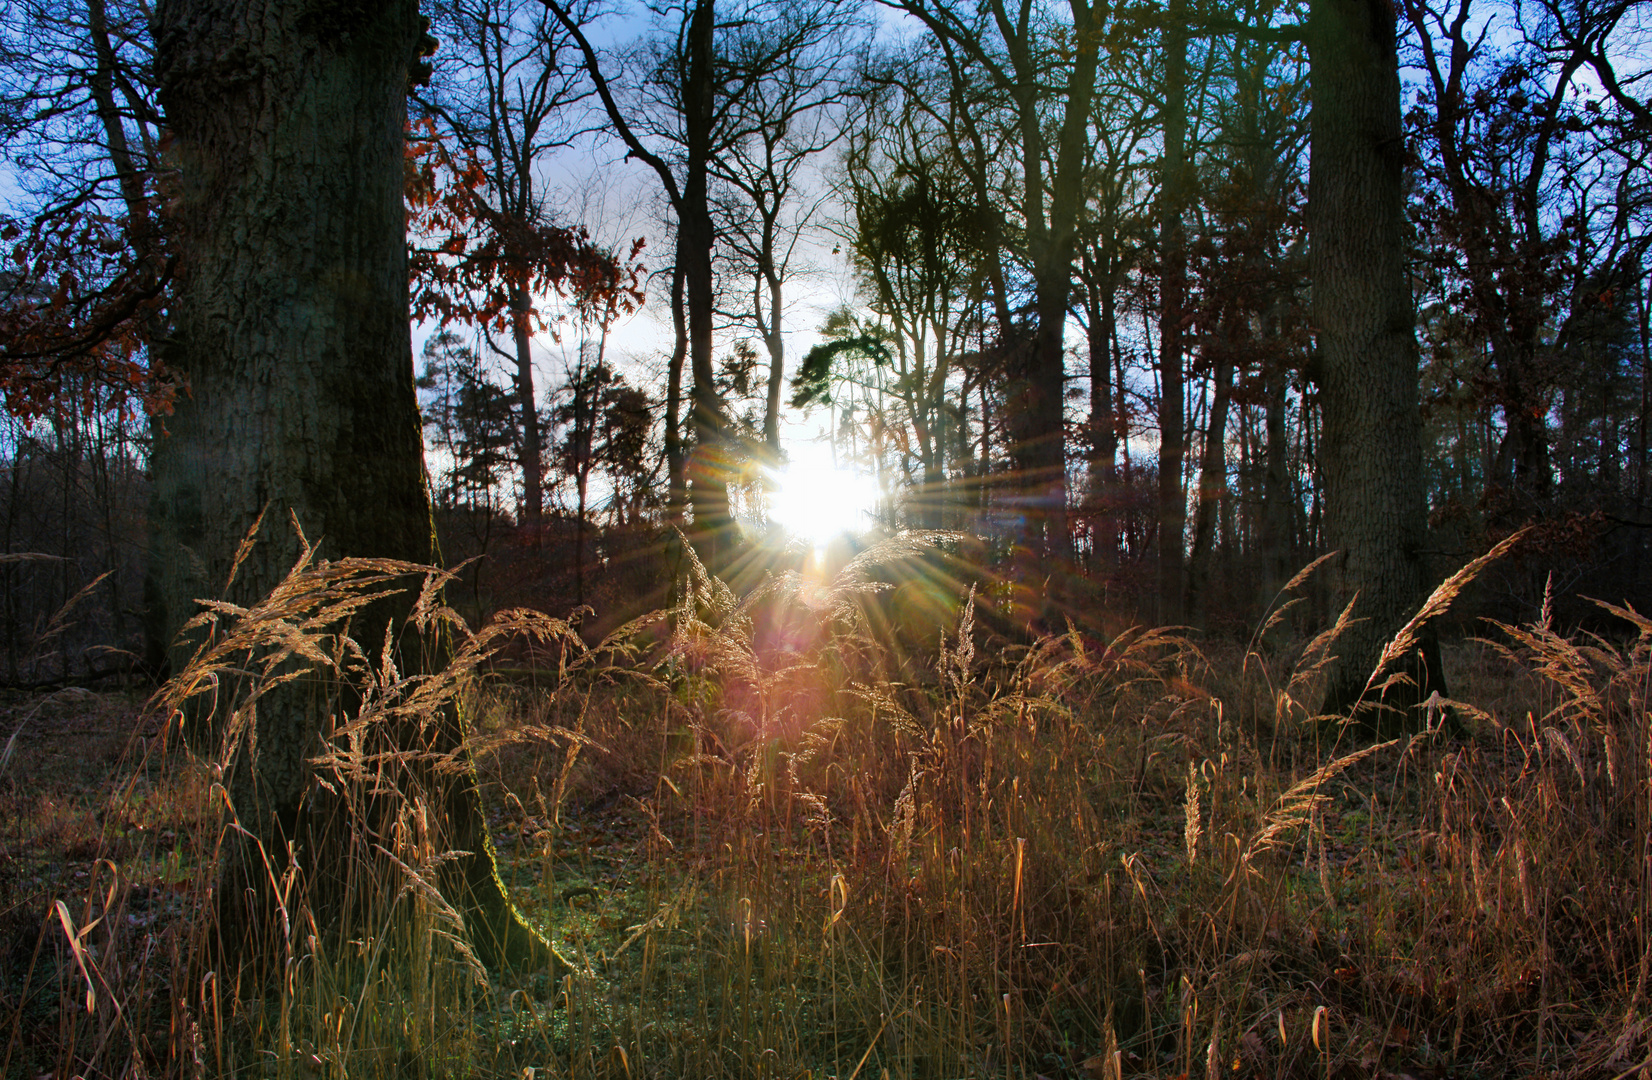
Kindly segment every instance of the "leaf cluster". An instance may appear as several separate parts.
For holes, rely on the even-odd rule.
[[[9,245],[0,255],[0,398],[10,413],[30,421],[66,407],[94,408],[133,400],[152,413],[168,413],[180,382],[150,355],[145,328],[163,312],[173,274],[174,259],[161,253],[142,258],[128,241],[126,222],[89,204],[59,214],[44,214],[31,220],[0,218],[0,240]]]
[[[456,320],[499,331],[509,329],[518,318],[548,329],[551,322],[534,306],[533,297],[551,292],[571,299],[582,317],[604,317],[607,321],[635,310],[643,301],[641,264],[635,261],[645,242],[637,238],[624,259],[594,242],[583,227],[570,228],[499,210],[489,202],[487,169],[474,149],[453,150],[427,119],[409,131],[404,185],[409,209],[409,263],[415,318],[437,317],[444,326]]]

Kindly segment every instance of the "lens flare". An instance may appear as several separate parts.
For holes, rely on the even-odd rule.
[[[858,535],[871,529],[874,523],[873,513],[880,495],[876,480],[872,476],[836,468],[830,465],[795,461],[773,476],[774,483],[768,497],[768,517],[790,534],[820,547],[842,534]]]

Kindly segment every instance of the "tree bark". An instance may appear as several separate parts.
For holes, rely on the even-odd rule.
[[[902,0],[896,5],[921,21],[942,45],[950,78],[953,110],[963,130],[956,144],[958,162],[968,173],[980,207],[994,206],[1000,197],[992,190],[990,156],[980,133],[979,109],[964,68],[976,65],[1007,99],[1015,129],[1012,145],[1019,158],[1021,244],[1033,284],[1036,325],[1027,332],[1014,319],[999,253],[1006,247],[995,226],[982,239],[1004,373],[1004,430],[1015,468],[1013,497],[1022,507],[1015,543],[1036,565],[1011,571],[1024,576],[1065,566],[1071,558],[1066,467],[1064,332],[1071,292],[1079,220],[1086,196],[1085,173],[1089,128],[1106,6],[1069,0],[1071,36],[1058,50],[1046,51],[1029,5],[993,0],[980,6],[980,17],[990,20],[1004,49],[1001,55],[991,52],[979,27],[961,14],[963,8],[934,0]],[[1059,574],[1052,581],[1057,597],[1045,596],[1040,617],[1053,616],[1052,603],[1063,590]],[[1065,87],[1056,81],[1070,54]],[[1052,140],[1049,124],[1059,110],[1060,122]],[[1063,55],[1052,71],[1051,54]]]
[[[190,390],[154,447],[150,597],[155,628],[179,664],[188,659],[191,642],[177,637],[200,597],[221,596],[243,606],[267,595],[299,558],[299,540],[284,523],[289,513],[324,557],[384,557],[426,564],[435,555],[411,356],[402,184],[408,74],[420,43],[420,20],[415,0],[373,0],[336,8],[288,0],[160,0],[154,15],[158,83],[174,135],[172,154],[180,185],[176,208],[182,269],[168,362],[188,377]],[[259,699],[254,754],[241,752],[225,782],[238,819],[252,836],[227,855],[219,917],[249,920],[252,942],[274,905],[252,841],[283,864],[289,845],[319,904],[342,902],[326,854],[347,825],[310,766],[339,693],[288,683]],[[444,881],[486,960],[539,963],[550,959],[544,941],[516,918],[497,876],[473,773],[438,782],[455,857]],[[351,633],[371,651],[397,613],[385,602],[357,614]],[[240,542],[267,508],[266,526],[228,586]],[[462,719],[449,713],[437,739],[448,750],[463,741]],[[317,907],[318,919],[337,918],[339,910]],[[427,663],[440,657],[410,655],[400,662]]]
[[[122,201],[128,213],[128,231],[134,249],[140,260],[151,260],[156,252],[143,176],[129,147],[122,116],[115,99],[114,90],[118,61],[110,39],[105,0],[89,0],[87,6],[89,34],[92,40],[95,62],[89,85],[95,111],[107,139],[106,152],[117,179]]]
[[[1648,484],[1648,422],[1652,415],[1652,293],[1644,277],[1637,286],[1636,302],[1640,350],[1641,408],[1636,424],[1635,447],[1636,501],[1637,511],[1644,512],[1647,504]]]
[[[587,71],[616,132],[633,156],[655,170],[677,215],[676,269],[673,284],[674,318],[682,311],[678,327],[678,349],[685,354],[693,382],[690,394],[690,422],[697,444],[683,463],[683,479],[694,518],[689,532],[707,566],[720,570],[723,547],[733,538],[727,487],[729,468],[726,419],[714,380],[713,355],[715,282],[711,255],[716,233],[709,202],[709,171],[716,125],[718,88],[715,60],[715,0],[695,0],[681,31],[681,51],[675,59],[681,71],[683,182],[679,185],[671,165],[640,142],[614,97],[591,42],[557,0],[541,0],[579,45]],[[673,354],[674,375],[681,361]]]
[[[760,332],[770,359],[764,414],[764,442],[772,462],[779,463],[782,451],[780,434],[781,392],[784,384],[785,366],[784,338],[782,333],[783,285],[773,259],[773,224],[765,221],[765,240],[759,278],[755,286],[754,307]],[[768,319],[762,317],[762,292],[768,292]]]
[[[1256,597],[1259,608],[1265,609],[1296,570],[1296,556],[1302,547],[1297,521],[1300,516],[1300,505],[1290,477],[1288,434],[1286,421],[1288,372],[1283,362],[1277,359],[1270,362],[1265,377],[1263,473],[1259,545],[1264,567],[1260,589]]]
[[[1041,100],[1046,73],[1040,69],[1025,22],[1015,23],[1002,3],[992,9],[1009,52],[1015,82],[1007,88],[1015,102],[1019,130],[1023,188],[1022,214],[1034,285],[1037,324],[1029,352],[1017,350],[1011,360],[1025,365],[1011,391],[1026,414],[1018,419],[1019,436],[1013,448],[1027,501],[1034,512],[1032,545],[1049,571],[1070,562],[1071,538],[1067,522],[1064,337],[1077,247],[1077,226],[1087,190],[1083,184],[1090,115],[1099,58],[1102,7],[1069,0],[1074,29],[1073,54],[1055,147],[1048,146]],[[1047,152],[1055,150],[1049,174],[1045,174]]]
[[[1043,512],[1043,530],[1040,552],[1053,570],[1071,561],[1071,538],[1067,520],[1064,339],[1078,239],[1077,227],[1087,191],[1083,182],[1088,145],[1088,131],[1098,65],[1102,16],[1100,6],[1069,0],[1074,24],[1074,52],[1046,199],[1041,165],[1045,154],[1035,93],[1037,82],[1034,65],[1015,50],[1017,73],[1029,91],[1018,102],[1023,133],[1022,146],[1026,204],[1024,211],[1034,275],[1038,325],[1033,350],[1034,369],[1028,382],[1032,422],[1030,445],[1023,450],[1028,484]]]
[[[1313,0],[1308,28],[1312,89],[1309,210],[1314,319],[1321,356],[1319,375],[1324,427],[1319,443],[1325,490],[1325,524],[1330,544],[1342,552],[1335,562],[1337,588],[1343,604],[1357,595],[1355,622],[1336,644],[1340,659],[1331,669],[1321,712],[1346,715],[1361,701],[1383,645],[1406,621],[1423,598],[1426,513],[1414,317],[1405,263],[1404,156],[1394,7],[1385,0]],[[1436,640],[1427,632],[1397,668],[1412,679],[1380,695],[1381,711],[1363,713],[1368,725],[1381,729],[1411,727],[1420,719],[1414,706],[1434,689],[1445,693]]]

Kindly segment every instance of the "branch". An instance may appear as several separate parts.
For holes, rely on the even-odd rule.
[[[1188,28],[1194,37],[1211,37],[1223,34],[1232,34],[1250,41],[1280,45],[1299,44],[1307,41],[1307,29],[1305,25],[1298,23],[1280,27],[1257,27],[1226,16],[1209,16],[1193,22]]]
[[[627,147],[629,156],[634,157],[653,168],[661,178],[673,208],[680,212],[682,197],[674,175],[666,162],[643,145],[626,120],[616,101],[593,48],[579,26],[571,18],[567,11],[555,0],[541,0],[542,4],[552,12],[577,43],[585,60],[585,65],[606,111],[618,134]]]

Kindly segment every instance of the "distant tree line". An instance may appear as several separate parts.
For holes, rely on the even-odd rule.
[[[616,612],[669,594],[674,526],[732,580],[758,577],[775,557],[735,524],[735,508],[760,506],[764,469],[780,464],[785,409],[814,410],[842,460],[881,478],[884,527],[956,529],[988,540],[968,575],[1007,624],[1035,631],[1137,618],[1243,633],[1299,567],[1339,550],[1301,628],[1360,598],[1352,653],[1368,660],[1436,580],[1521,526],[1537,525],[1519,559],[1487,575],[1479,608],[1524,616],[1554,588],[1621,600],[1647,595],[1649,355],[1647,69],[1635,6],[1625,1],[1432,0],[1403,4],[1173,0],[1161,5],[985,0],[969,4],[684,0],[620,24],[559,0],[451,0],[431,6],[406,153],[411,308],[436,324],[417,370],[427,459],[445,559],[487,555],[467,570],[472,606],[589,604]],[[0,513],[6,551],[65,559],[3,562],[5,677],[18,685],[102,669],[41,643],[52,613],[105,571],[85,601],[108,645],[143,656],[145,513],[156,448],[172,436],[167,410],[201,389],[167,355],[176,337],[177,178],[147,7],[118,0],[32,0],[6,5],[0,132],[14,176],[0,299],[0,381],[9,414]],[[567,154],[629,158],[654,206],[647,245],[552,184],[549,162]],[[615,323],[643,302],[669,314],[675,337],[658,357],[620,357],[608,346]],[[853,287],[825,311],[801,302],[827,291],[828,248],[849,260]],[[1331,704],[1358,697],[1361,661]],[[819,348],[788,351],[799,331],[817,331]],[[1425,639],[1413,688],[1431,679]]]

